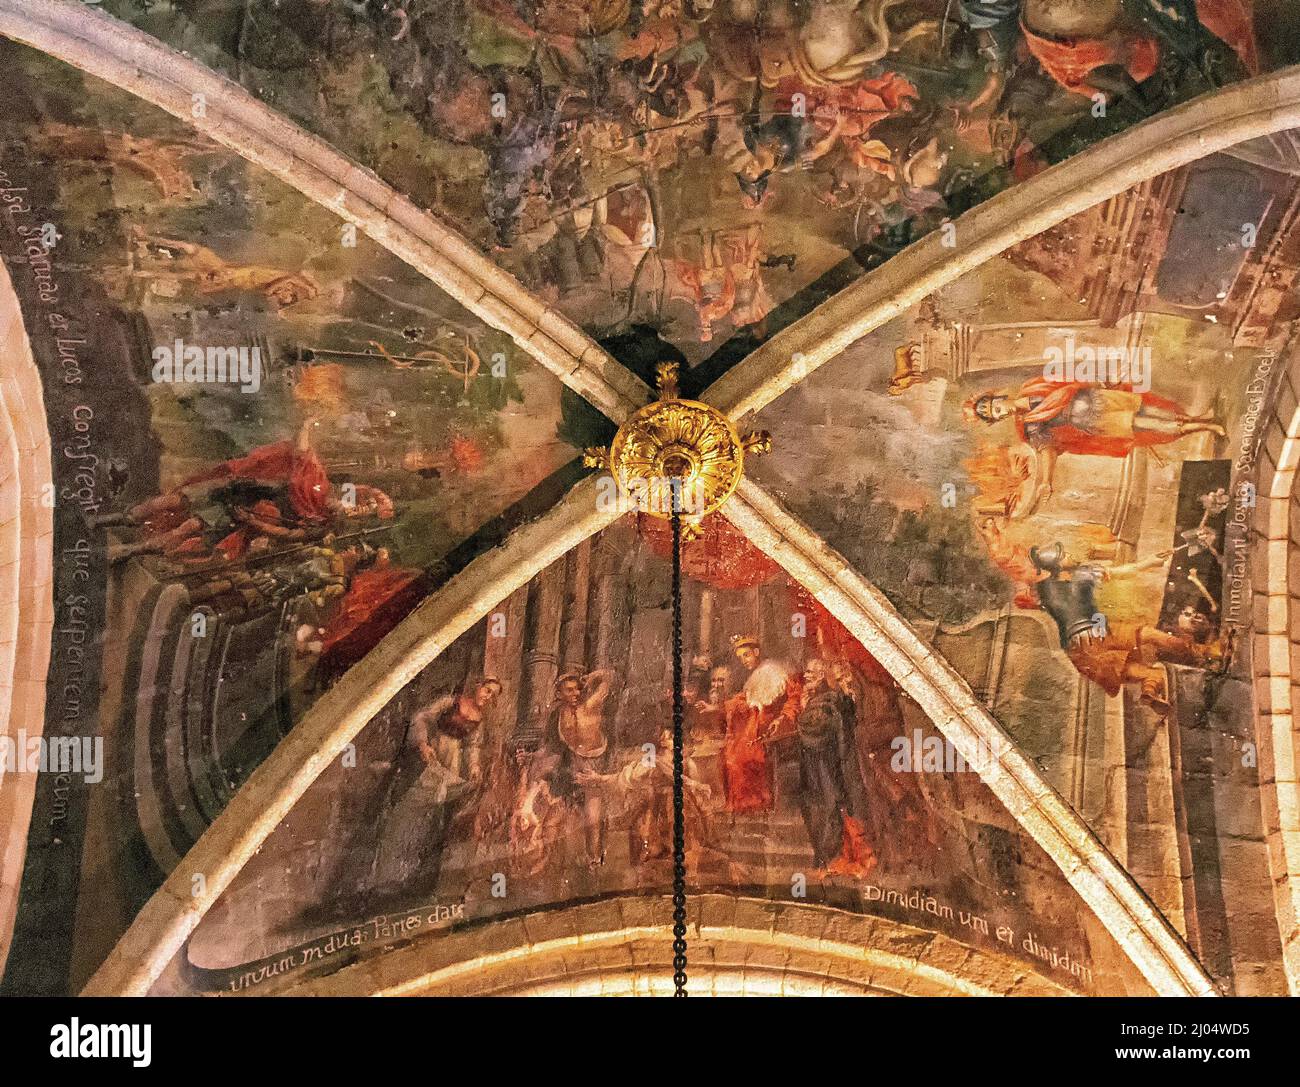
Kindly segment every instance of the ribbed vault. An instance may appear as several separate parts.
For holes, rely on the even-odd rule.
[[[458,234],[348,158],[190,58],[73,0],[0,0],[0,32],[150,101],[354,224],[513,341],[616,424],[649,399],[648,388],[570,321],[496,266]],[[377,711],[448,646],[544,567],[611,523],[617,513],[599,508],[590,478],[447,581],[324,694],[255,772],[144,907],[84,991],[93,995],[148,992],[217,899],[324,768],[334,761]],[[954,220],[952,235],[935,233],[911,246],[767,341],[701,395],[736,420],[757,411],[857,340],[942,287],[1018,243],[1147,180],[1236,143],[1300,126],[1300,73],[1288,68],[1185,103],[1027,179]],[[925,643],[886,599],[775,498],[751,479],[723,511],[732,524],[783,567],[860,640],[958,750],[973,757],[981,744],[996,754],[983,779],[1029,837],[1044,850],[1157,993],[1211,995],[1215,987],[1178,934],[937,651]],[[696,924],[722,991],[735,971],[771,967],[750,946],[771,950],[782,985],[815,975],[863,990],[894,992],[1047,992],[1052,983],[1015,974],[1013,965],[935,939],[919,952],[890,951],[902,928],[870,919],[843,920],[835,936],[808,936],[799,912],[744,902],[759,918],[725,920],[715,899],[704,897]],[[509,923],[517,934],[467,980],[459,955],[469,953],[471,936],[407,948],[297,987],[294,992],[586,991],[584,977],[618,968],[628,977],[656,974],[663,958],[662,923],[632,914],[644,906],[625,902],[566,911],[563,922],[586,934],[574,959],[573,938],[535,939],[534,927],[560,922],[549,914]],[[1280,854],[1295,835],[1293,805],[1277,827]],[[1290,718],[1275,710],[1275,734]],[[195,96],[204,96],[207,109],[195,114]],[[609,982],[635,990],[640,981]]]

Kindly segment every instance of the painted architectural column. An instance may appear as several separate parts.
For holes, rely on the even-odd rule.
[[[561,562],[551,565],[541,572],[529,589],[524,659],[525,691],[524,709],[516,726],[515,743],[518,748],[534,749],[542,738],[547,714],[554,699],[555,681],[560,673],[561,625],[563,616],[565,583],[565,564]]]

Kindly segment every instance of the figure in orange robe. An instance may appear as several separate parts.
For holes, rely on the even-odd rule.
[[[800,682],[797,674],[782,663],[763,659],[757,638],[746,635],[733,638],[733,648],[738,658],[751,671],[742,691],[728,700],[726,734],[723,751],[723,775],[727,810],[733,814],[767,812],[773,808],[772,772],[764,742],[793,735],[800,706]]]
[[[1052,447],[1057,453],[1125,457],[1135,448],[1173,442],[1186,435],[1206,431],[1222,436],[1224,431],[1209,414],[1195,415],[1177,402],[1148,391],[1137,391],[1127,384],[1109,385],[1072,381],[1056,381],[1039,376],[1026,381],[1016,390],[986,391],[968,401],[965,408],[967,419],[991,425],[1003,419],[1012,419],[1020,440],[1035,448]]]
[[[750,224],[746,227],[714,231],[701,240],[700,262],[677,260],[671,261],[696,310],[700,324],[700,339],[706,343],[712,340],[716,323],[728,317],[736,329],[762,322],[775,305],[763,279],[764,258],[762,234],[757,224]]]
[[[1155,37],[1116,26],[1104,37],[1055,37],[1032,30],[1022,19],[1020,24],[1028,50],[1056,82],[1071,92],[1087,96],[1097,92],[1089,81],[1092,71],[1103,66],[1123,66],[1136,83],[1141,83],[1155,73],[1160,61],[1162,46]],[[1233,49],[1249,73],[1257,74],[1259,70],[1258,46],[1254,33],[1253,0],[1195,0],[1196,15],[1203,26]]]
[[[1025,382],[1018,390],[987,391],[969,400],[964,408],[968,419],[990,425],[1011,419],[1032,472],[1023,490],[1008,504],[1008,512],[1013,518],[1027,517],[1052,490],[1057,457],[1068,454],[1124,458],[1136,448],[1168,444],[1190,434],[1207,433],[1223,438],[1226,431],[1208,414],[1195,415],[1174,401],[1124,383],[1105,385],[1074,381],[1058,381],[1039,376]]]
[[[353,575],[347,590],[321,632],[321,664],[325,674],[338,675],[364,656],[424,597],[425,585],[421,570],[392,564],[388,550],[381,547],[373,564]]]

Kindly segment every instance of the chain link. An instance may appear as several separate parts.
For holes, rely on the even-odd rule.
[[[680,487],[674,485],[671,523],[673,543],[672,566],[673,732],[673,977],[676,997],[687,997],[686,889],[684,794],[684,685],[683,668]]]

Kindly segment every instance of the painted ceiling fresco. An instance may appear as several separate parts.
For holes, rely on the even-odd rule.
[[[324,971],[433,932],[477,925],[561,901],[671,889],[671,669],[667,535],[661,523],[633,516],[582,544],[508,599],[422,673],[316,782],[197,930],[168,984],[176,991],[249,992]],[[830,614],[724,522],[690,546],[684,621],[689,668],[686,739],[688,878],[692,892],[728,890],[783,901],[805,901],[889,917],[1015,955],[1065,989],[1114,994],[1149,991],[1109,935],[1081,905],[1059,870],[949,747],[913,702]],[[839,743],[846,724],[853,746]]]
[[[40,52],[0,39],[0,244],[43,379],[54,461],[58,629],[46,716],[51,731],[104,738],[103,785],[38,789],[3,991],[62,994],[84,986],[168,875],[304,715],[421,603],[593,476],[579,457],[615,427],[512,340],[346,221],[170,115]],[[748,473],[852,565],[961,679],[1228,994],[1287,991],[1256,762],[1245,509],[1263,416],[1286,394],[1300,267],[1300,133],[1282,133],[1219,152],[1140,184],[976,267],[849,347],[757,413],[774,446]],[[106,0],[93,6],[211,67],[425,207],[648,384],[669,359],[692,396],[824,301],[979,204],[1176,105],[1300,60],[1300,5],[1273,0],[766,0],[543,0]],[[671,888],[669,535],[663,523],[630,514],[569,551],[448,644],[329,764],[204,916],[153,989],[160,993],[274,992],[421,939],[491,930],[495,919]],[[882,917],[1007,957],[1051,986],[1088,995],[1147,994],[1151,981],[1016,814],[846,625],[722,515],[685,549],[688,888]]]
[[[798,432],[801,441],[778,446],[752,470],[869,578],[942,653],[1167,913],[1206,927],[1205,948],[1227,961],[1238,951],[1266,958],[1274,935],[1238,920],[1229,934],[1222,888],[1195,901],[1180,882],[1191,861],[1175,859],[1180,831],[1160,782],[1184,774],[1194,835],[1261,894],[1269,879],[1260,828],[1248,655],[1234,644],[1251,619],[1245,524],[1261,406],[1274,397],[1293,336],[1296,240],[1290,222],[1300,195],[1300,168],[1289,133],[1275,141],[1247,145],[1147,183],[1006,252],[862,340],[762,412],[761,422],[775,433]],[[1153,804],[1137,823],[1132,816],[1135,789]]]
[[[604,331],[644,321],[698,363],[730,338],[749,345],[951,217],[1103,138],[1195,95],[1290,61],[1295,16],[1252,20],[1250,0],[1089,0],[875,0],[854,4],[698,0],[510,3],[505,0],[371,0],[359,3],[105,0],[102,8],[208,63],[447,219],[586,329]]]
[[[48,252],[61,320],[32,345],[47,368],[46,405],[63,466],[57,515],[68,518],[69,547],[85,549],[96,572],[96,593],[85,605],[106,646],[100,711],[144,729],[130,744],[151,742],[149,729],[182,728],[182,705],[151,726],[133,693],[160,645],[200,648],[187,664],[211,701],[192,727],[214,730],[210,757],[193,752],[201,781],[170,836],[138,836],[157,816],[124,777],[126,824],[115,847],[131,850],[135,907],[176,862],[238,786],[329,683],[361,657],[431,589],[539,503],[551,502],[573,482],[577,449],[562,437],[561,384],[503,336],[468,314],[418,274],[313,202],[133,97],[34,52],[0,41],[8,107],[3,123],[6,177],[32,215],[7,217],[6,258],[50,225]]]

